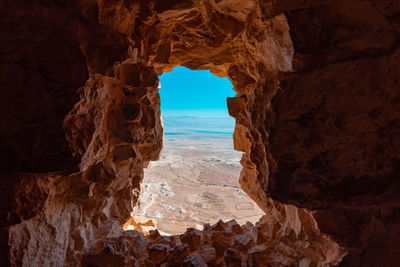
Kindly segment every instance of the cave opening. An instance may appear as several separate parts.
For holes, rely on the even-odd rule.
[[[194,71],[184,67],[176,67],[170,72],[165,73],[160,76],[160,87],[161,107],[164,130],[164,147],[159,160],[153,162],[144,170],[143,193],[139,210],[134,214],[131,228],[140,230],[145,233],[155,228],[164,235],[181,234],[188,228],[196,228],[202,231],[204,223],[215,224],[218,220],[227,221],[234,219],[240,224],[244,224],[248,221],[255,224],[264,213],[242,190],[238,180],[242,168],[240,161],[242,154],[234,149],[232,137],[235,125],[235,119],[228,115],[226,98],[235,96],[231,83],[228,78],[217,77],[207,70]]]
[[[256,1],[252,0],[168,1],[22,1],[7,2],[2,18],[3,52],[0,78],[2,87],[0,133],[2,190],[2,243],[0,257],[1,266],[185,266],[394,266],[400,259],[398,167],[400,118],[399,69],[400,6],[392,0],[350,1]],[[138,208],[143,188],[143,170],[152,160],[154,168],[158,163],[164,137],[161,119],[157,77],[176,66],[185,66],[198,70],[208,69],[218,76],[229,77],[238,95],[228,99],[229,113],[235,118],[234,149],[243,152],[239,182],[242,188],[266,213],[255,226],[217,223],[200,231],[192,229],[174,237],[151,235],[147,238],[136,231],[122,231],[121,227],[130,217],[130,211]],[[169,195],[171,188],[160,182],[154,189]],[[167,133],[165,139],[183,137],[188,135],[173,135]],[[188,157],[180,153],[182,163]],[[186,197],[177,204],[186,204]]]

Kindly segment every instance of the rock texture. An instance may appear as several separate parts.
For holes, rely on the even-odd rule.
[[[399,234],[399,121],[399,54],[400,6],[395,0],[335,1],[274,1],[238,0],[154,1],[87,0],[46,2],[20,0],[2,2],[0,6],[1,62],[1,176],[2,196],[1,253],[3,265],[24,266],[125,266],[178,265],[199,266],[214,265],[241,266],[283,265],[318,266],[340,264],[344,266],[393,266],[398,262]],[[154,232],[147,241],[139,232],[123,231],[122,226],[139,205],[143,167],[160,156],[163,135],[159,104],[157,75],[179,65],[195,69],[210,69],[214,74],[230,78],[238,95],[228,100],[229,113],[236,118],[234,149],[244,152],[241,163],[243,167],[239,181],[244,191],[267,213],[256,227],[249,225],[240,227],[233,222],[216,224],[201,231],[191,230],[179,237],[163,237]]]
[[[149,69],[137,64],[126,63],[115,67],[117,75],[121,75],[121,80],[96,74],[79,91],[81,99],[65,118],[66,137],[76,158],[80,158],[79,172],[66,176],[54,173],[35,175],[19,175],[5,176],[5,180],[16,188],[7,196],[6,203],[16,203],[12,206],[5,206],[2,216],[5,220],[5,226],[9,226],[10,265],[15,266],[48,266],[77,265],[84,254],[100,239],[119,236],[124,232],[122,226],[130,217],[130,212],[138,205],[141,182],[143,178],[143,164],[150,160],[156,160],[162,147],[163,132],[161,127],[157,76]],[[123,80],[122,70],[134,68],[138,76],[135,84]],[[141,73],[152,78],[151,83],[139,75]]]
[[[295,73],[284,76],[278,92],[272,102],[273,120],[269,138],[271,164],[267,191],[275,199],[310,209],[325,209],[318,212],[316,218],[323,231],[329,233],[352,251],[342,265],[357,266],[391,266],[400,259],[390,248],[400,248],[399,221],[400,132],[400,117],[399,50],[399,5],[388,1],[356,1],[338,4],[334,3],[308,9],[288,12],[288,18],[295,49]],[[316,28],[302,28],[299,21],[309,20]],[[307,39],[312,41],[311,46]]]
[[[65,115],[80,98],[75,92],[88,79],[88,73],[85,58],[80,49],[80,45],[73,32],[72,26],[69,22],[74,20],[73,5],[69,4],[63,7],[54,3],[46,5],[40,5],[30,1],[4,1],[0,6],[0,34],[2,41],[0,49],[1,58],[0,67],[0,81],[1,91],[0,104],[1,108],[0,119],[0,173],[33,172],[43,172],[74,168],[75,162],[69,149],[62,126],[62,122]]]
[[[117,238],[109,238],[98,241],[95,247],[82,258],[83,265],[90,266],[108,266],[112,265],[129,266],[158,266],[162,265],[171,266],[294,266],[300,264],[307,266],[320,265],[325,266],[336,265],[341,254],[340,247],[326,238],[314,240],[313,235],[318,232],[316,224],[307,220],[311,218],[304,213],[299,215],[291,213],[297,209],[292,206],[278,214],[276,218],[289,218],[294,215],[291,219],[302,219],[295,225],[290,221],[284,220],[284,224],[276,225],[271,224],[271,219],[265,216],[255,225],[248,223],[241,226],[234,220],[225,223],[221,221],[211,226],[206,224],[202,231],[190,227],[184,234],[173,236],[163,236],[156,230],[152,230],[146,238],[142,234],[135,231],[126,231]],[[300,240],[298,235],[304,235],[311,239],[304,238]],[[308,230],[301,227],[302,224],[307,225]],[[287,224],[292,226],[286,228]]]

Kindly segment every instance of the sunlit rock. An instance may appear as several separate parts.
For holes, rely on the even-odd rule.
[[[174,264],[192,266],[238,265],[249,266],[335,266],[395,266],[399,261],[399,135],[399,59],[400,6],[395,0],[345,1],[237,1],[231,0],[213,1],[89,1],[43,2],[22,0],[3,3],[0,27],[2,34],[1,97],[2,223],[1,263],[5,266],[146,266]],[[154,229],[146,236],[136,231],[124,231],[123,227],[140,202],[143,167],[159,157],[163,140],[157,75],[180,65],[195,69],[209,69],[215,74],[230,78],[238,98],[229,100],[230,112],[236,119],[235,148],[244,152],[241,162],[243,168],[239,181],[243,189],[266,214],[256,225],[225,222],[205,226],[203,230],[189,229],[181,236],[164,236]]]

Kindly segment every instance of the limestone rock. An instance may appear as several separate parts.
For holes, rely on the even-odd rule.
[[[83,258],[85,263],[98,264],[102,262],[97,259],[113,260],[129,267],[129,262],[134,262],[140,266],[145,266],[138,263],[153,264],[160,266],[179,265],[181,262],[190,266],[222,265],[231,266],[258,266],[268,264],[274,266],[285,266],[292,265],[300,261],[319,266],[325,266],[336,265],[343,255],[343,250],[336,244],[325,236],[320,239],[316,224],[308,224],[304,220],[304,226],[312,228],[304,228],[299,224],[298,234],[304,236],[300,239],[293,229],[284,228],[287,224],[279,225],[279,220],[275,221],[275,227],[271,232],[272,238],[267,236],[264,231],[271,222],[271,218],[264,216],[256,226],[250,223],[240,226],[234,221],[224,223],[220,221],[212,226],[206,224],[203,230],[189,229],[179,238],[175,237],[163,237],[156,231],[151,232],[146,240],[142,234],[129,234],[135,231],[128,231],[120,237],[108,239],[100,242],[87,254]],[[136,253],[129,253],[134,247],[139,245],[147,251],[140,254]],[[238,227],[243,234],[237,236]],[[302,214],[302,216],[312,220],[312,217]],[[192,246],[195,239],[198,246]]]
[[[2,41],[0,48],[1,61],[0,68],[0,86],[1,90],[0,105],[1,109],[0,128],[0,173],[14,173],[29,172],[38,173],[52,171],[73,170],[76,164],[69,149],[62,126],[62,121],[65,115],[79,99],[76,89],[83,85],[88,77],[85,57],[80,50],[80,45],[71,27],[71,23],[76,19],[76,14],[68,11],[73,7],[73,3],[66,3],[64,7],[56,3],[50,3],[46,5],[38,5],[29,1],[19,1],[15,2],[7,1],[0,4],[0,34]]]
[[[1,211],[2,221],[1,242],[1,264],[17,266],[137,266],[174,265],[195,266],[218,265],[327,266],[331,265],[354,266],[372,265],[393,266],[398,262],[399,232],[399,97],[399,62],[400,6],[395,0],[337,1],[261,1],[249,0],[153,1],[88,0],[51,2],[19,0],[0,3],[1,65],[0,134],[2,197]],[[200,231],[191,229],[179,236],[163,236],[155,229],[147,237],[135,231],[124,231],[122,227],[140,203],[143,168],[160,156],[163,138],[157,75],[176,66],[185,66],[195,70],[208,69],[214,74],[231,79],[237,96],[228,100],[229,113],[236,118],[234,147],[244,153],[241,162],[243,168],[239,180],[243,190],[267,213],[258,223],[240,226],[234,222],[219,222]]]

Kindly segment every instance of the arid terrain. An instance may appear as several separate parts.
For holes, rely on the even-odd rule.
[[[144,184],[144,192],[142,197],[140,210],[137,215],[156,220],[158,230],[167,234],[174,234],[183,233],[187,227],[192,227],[202,229],[202,225],[206,223],[215,224],[220,218],[224,221],[234,219],[241,225],[248,221],[256,223],[263,213],[253,201],[241,190],[237,180],[241,169],[239,162],[242,154],[233,150],[231,133],[221,131],[183,131],[166,133],[163,152],[159,161],[153,162],[149,168],[145,169]]]

